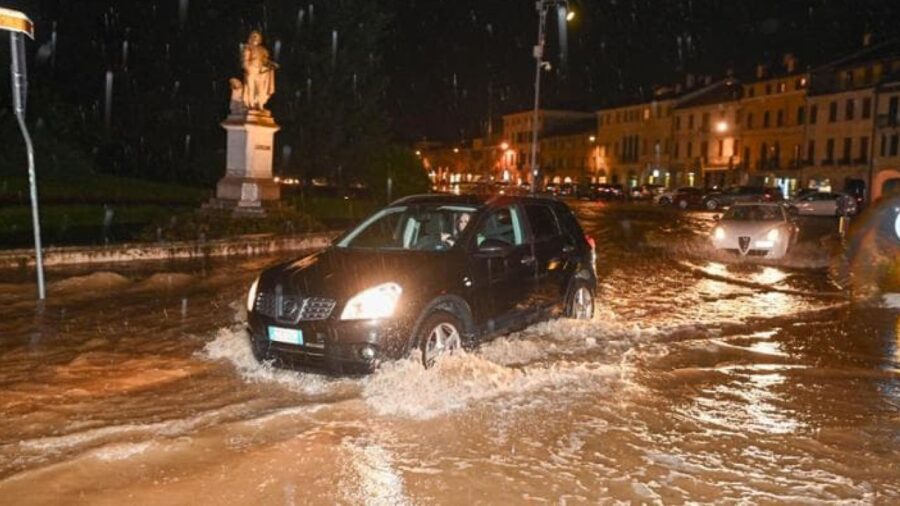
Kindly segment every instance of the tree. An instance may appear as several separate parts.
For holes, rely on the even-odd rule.
[[[364,180],[373,195],[381,201],[389,200],[387,195],[388,179],[391,179],[391,192],[390,199],[394,199],[408,195],[427,192],[429,188],[430,182],[422,167],[420,160],[407,148],[395,145],[385,147],[375,158],[365,173]]]

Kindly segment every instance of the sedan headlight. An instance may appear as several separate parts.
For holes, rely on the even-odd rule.
[[[396,283],[390,282],[370,288],[359,293],[349,299],[344,308],[341,316],[341,320],[376,319],[389,317],[393,314],[403,289]]]
[[[767,234],[767,240],[772,242],[776,242],[778,241],[780,237],[780,233],[778,229],[771,229]]]
[[[719,226],[714,229],[713,235],[714,239],[718,240],[722,240],[725,239],[725,231],[723,227]]]
[[[260,279],[258,276],[253,282],[250,287],[247,297],[246,305],[248,313],[252,311],[254,306],[257,294],[258,287]]]

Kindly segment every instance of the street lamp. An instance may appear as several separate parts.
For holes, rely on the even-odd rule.
[[[717,122],[715,127],[717,132],[722,133],[724,133],[728,131],[728,124],[726,121],[722,120]]]
[[[33,144],[25,122],[25,116],[27,101],[27,75],[25,53],[25,43],[23,35],[34,38],[34,27],[32,21],[23,13],[10,9],[0,8],[0,30],[9,31],[10,35],[11,70],[13,107],[26,147],[35,249],[39,300],[44,300],[46,295],[45,290],[41,239]]]
[[[543,58],[546,39],[545,28],[547,14],[551,7],[555,7],[561,20],[571,21],[574,17],[574,13],[568,10],[568,0],[537,0],[535,5],[539,15],[537,42],[533,49],[533,55],[536,61],[535,68],[534,99],[534,106],[532,124],[531,167],[532,175],[531,193],[536,193],[539,170],[537,161],[538,149],[538,123],[540,103],[540,86],[542,69],[550,69],[550,63]],[[565,23],[560,21],[560,37],[562,46],[562,40],[565,40]]]

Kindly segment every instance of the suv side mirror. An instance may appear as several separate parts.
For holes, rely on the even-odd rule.
[[[505,241],[494,238],[487,238],[478,245],[477,252],[486,256],[502,256],[508,253],[511,248],[511,245]]]

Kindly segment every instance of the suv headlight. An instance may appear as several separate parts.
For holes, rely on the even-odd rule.
[[[778,229],[771,229],[767,234],[767,240],[768,240],[774,243],[778,241],[780,236],[780,233]]]
[[[403,289],[396,283],[389,282],[365,290],[355,295],[347,301],[341,315],[341,320],[376,319],[389,317],[393,314]]]
[[[252,311],[254,306],[257,294],[258,287],[260,279],[258,276],[253,282],[250,287],[247,297],[246,305],[248,313]]]
[[[725,231],[723,227],[719,226],[714,229],[713,236],[715,240],[721,240],[725,239]]]

